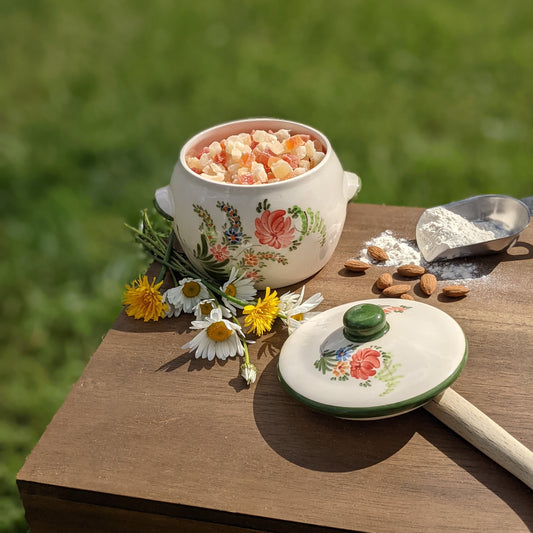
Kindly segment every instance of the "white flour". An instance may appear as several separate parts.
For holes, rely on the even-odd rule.
[[[419,222],[423,233],[427,238],[426,242],[418,243],[422,246],[425,253],[421,253],[416,241],[410,241],[404,238],[394,236],[391,230],[386,230],[380,235],[365,243],[365,247],[360,251],[359,260],[385,267],[396,267],[407,264],[420,265],[441,280],[468,280],[484,278],[487,271],[480,263],[466,258],[431,262],[425,261],[424,256],[433,257],[437,254],[427,252],[441,252],[448,248],[454,248],[508,236],[508,232],[502,228],[491,222],[472,222],[440,206],[425,210]],[[366,252],[371,244],[380,247],[388,254],[389,259],[383,263],[372,260]]]
[[[421,239],[417,232],[418,244],[422,250],[425,257],[432,259],[442,252],[450,249],[479,243],[508,236],[508,232],[499,226],[490,221],[470,221],[455,213],[440,206],[425,211],[419,221],[421,233],[426,238]]]
[[[440,280],[464,280],[482,277],[483,275],[476,263],[468,260],[459,259],[429,263],[425,261],[415,241],[410,241],[404,238],[399,238],[394,236],[391,230],[386,230],[380,235],[365,243],[365,247],[360,252],[358,260],[370,263],[374,263],[367,254],[367,250],[369,246],[374,245],[380,247],[388,254],[389,258],[386,262],[375,263],[381,266],[390,267],[395,267],[407,264],[414,264],[423,266],[429,272],[433,274]]]

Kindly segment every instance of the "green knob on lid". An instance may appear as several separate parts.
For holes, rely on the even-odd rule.
[[[386,320],[384,311],[381,307],[372,304],[363,303],[354,306],[344,313],[343,320],[344,327],[343,334],[348,340],[356,342],[363,342],[376,339],[384,335],[389,329],[389,325]]]

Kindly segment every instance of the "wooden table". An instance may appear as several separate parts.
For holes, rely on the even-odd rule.
[[[146,324],[123,315],[119,316],[19,473],[17,481],[32,533],[88,531],[104,532],[217,531],[327,531],[338,529],[369,531],[527,531],[533,528],[533,491],[422,409],[388,420],[361,422],[341,420],[312,412],[288,396],[277,381],[276,361],[286,333],[279,327],[250,349],[259,371],[258,381],[248,389],[239,375],[239,361],[213,362],[197,361],[180,348],[190,337],[187,317]],[[527,229],[511,252],[482,260],[488,276],[468,283],[472,291],[462,300],[452,301],[435,294],[425,299],[415,291],[415,298],[443,309],[460,323],[469,340],[469,361],[453,388],[497,422],[529,448],[533,448],[532,388],[533,368],[533,227]],[[351,204],[342,239],[330,263],[305,286],[308,296],[320,290],[325,298],[322,308],[376,296],[372,285],[384,267],[374,266],[362,275],[343,270],[344,261],[359,251],[368,240],[389,228],[402,237],[414,240],[414,228],[422,209]]]

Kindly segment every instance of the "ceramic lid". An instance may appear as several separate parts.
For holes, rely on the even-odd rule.
[[[292,333],[282,347],[278,363],[278,375],[282,384],[291,395],[313,409],[339,417],[357,419],[372,419],[389,417],[409,411],[422,405],[449,386],[457,378],[467,360],[467,342],[464,334],[457,322],[443,311],[422,302],[381,298],[348,303],[323,312],[304,323]]]

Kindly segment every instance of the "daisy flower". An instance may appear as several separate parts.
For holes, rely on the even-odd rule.
[[[200,279],[186,277],[180,280],[178,286],[167,290],[163,295],[163,300],[168,306],[167,316],[179,316],[181,312],[192,313],[194,309],[201,300],[209,298],[209,293],[207,289]]]
[[[270,330],[274,321],[278,315],[279,305],[280,300],[277,296],[276,291],[270,292],[270,288],[266,287],[264,299],[259,298],[255,305],[251,304],[244,307],[243,314],[246,315],[244,323],[246,327],[249,327],[248,332],[254,332],[259,336]]]
[[[304,302],[303,300],[305,288],[304,285],[300,294],[291,293],[291,292],[286,293],[280,297],[279,310],[279,315],[281,319],[288,328],[289,334],[293,332],[301,323],[307,320],[316,313],[309,313],[314,309],[323,301],[323,297],[320,293],[316,293]]]
[[[194,313],[197,320],[204,318],[210,315],[211,311],[216,308],[220,308],[222,312],[222,316],[225,318],[231,318],[232,314],[227,308],[218,304],[213,298],[201,300],[194,308]]]
[[[244,355],[243,341],[238,337],[242,332],[240,325],[225,319],[222,316],[222,312],[218,307],[211,311],[210,316],[200,320],[191,321],[191,329],[201,330],[194,338],[183,346],[184,349],[195,350],[195,358],[206,358],[210,361],[216,357],[223,360],[229,357],[240,356]]]
[[[150,284],[146,275],[141,277],[141,276],[130,285],[126,285],[126,291],[123,297],[123,304],[127,306],[125,310],[128,316],[132,316],[136,319],[142,319],[146,322],[150,320],[158,321],[159,318],[164,318],[165,314],[168,310],[168,304],[163,301],[163,298],[159,290],[163,282],[156,283],[155,276]]]
[[[239,275],[238,270],[233,266],[228,281],[220,289],[227,295],[244,303],[252,301],[257,292],[254,286],[254,280],[246,277],[244,274]],[[223,297],[222,299],[225,305],[232,313],[236,314],[236,308],[242,308],[245,306]]]

